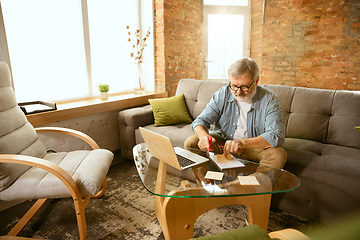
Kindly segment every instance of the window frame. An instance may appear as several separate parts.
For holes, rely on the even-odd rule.
[[[244,16],[244,27],[243,50],[243,57],[250,57],[250,49],[251,27],[251,4],[250,0],[248,0],[248,6],[240,6],[218,5],[203,5],[203,12],[207,12],[209,14],[239,14]],[[204,79],[208,79],[208,75],[207,72],[208,66],[206,57],[208,57],[208,46],[207,37],[203,37],[203,56],[202,67],[203,71],[202,74]],[[207,30],[204,30],[208,23],[207,18],[203,17],[203,34],[204,36],[208,34]],[[210,80],[222,81],[227,82],[229,78],[212,79]]]

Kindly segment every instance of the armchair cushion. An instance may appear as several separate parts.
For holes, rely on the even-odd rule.
[[[49,153],[45,155],[44,159],[49,161],[57,165],[66,171],[75,181],[79,187],[82,196],[94,196],[101,188],[105,176],[108,170],[114,155],[110,151],[103,149],[97,149],[92,151],[86,150],[82,150],[70,152]],[[0,192],[0,200],[9,201],[17,199],[28,199],[47,198],[53,198],[70,197],[71,195],[68,189],[61,180],[45,170],[36,167],[32,167],[23,174],[10,186],[6,189]]]
[[[192,121],[187,108],[185,101],[184,94],[168,98],[156,99],[149,99],[149,102],[153,110],[154,115],[155,127],[171,125],[183,123],[191,123]]]

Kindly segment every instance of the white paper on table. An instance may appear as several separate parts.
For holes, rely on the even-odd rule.
[[[228,155],[231,157],[227,158],[226,158],[222,155],[214,155],[210,154],[210,157],[213,161],[220,169],[220,170],[227,169],[242,167],[245,167],[245,165],[238,159],[231,155]]]
[[[238,176],[238,178],[240,182],[241,185],[260,185],[256,177],[254,176]]]
[[[224,173],[220,172],[208,171],[207,172],[205,176],[206,179],[221,180],[222,180]]]

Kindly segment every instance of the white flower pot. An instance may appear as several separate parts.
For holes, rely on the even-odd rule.
[[[108,98],[108,92],[101,92],[100,97],[101,95],[101,100],[107,100]]]

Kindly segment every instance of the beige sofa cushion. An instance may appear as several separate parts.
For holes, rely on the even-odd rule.
[[[294,93],[291,106],[291,113],[288,120],[287,127],[287,133],[286,137],[293,138],[298,138],[311,140],[319,142],[326,143],[327,131],[332,110],[332,104],[334,93],[334,91],[326,90],[301,88],[297,88]]]
[[[340,91],[320,89],[314,89],[299,87],[294,87],[278,85],[263,85],[276,93],[279,99],[283,111],[284,119],[286,126],[286,138],[296,138],[310,140],[322,143],[332,144],[360,149],[359,134],[354,128],[360,124],[360,92],[352,91]]]
[[[183,79],[179,81],[176,93],[176,95],[184,94],[188,110],[192,118],[194,119],[198,117],[212,97],[213,93],[220,89],[220,88],[225,85],[229,83],[225,82],[219,82],[215,81],[211,82],[207,81],[197,81],[193,79]]]
[[[333,102],[332,111],[332,115],[329,122],[329,128],[327,138],[328,143],[360,149],[359,132],[353,129],[360,124],[360,91],[336,91]]]

